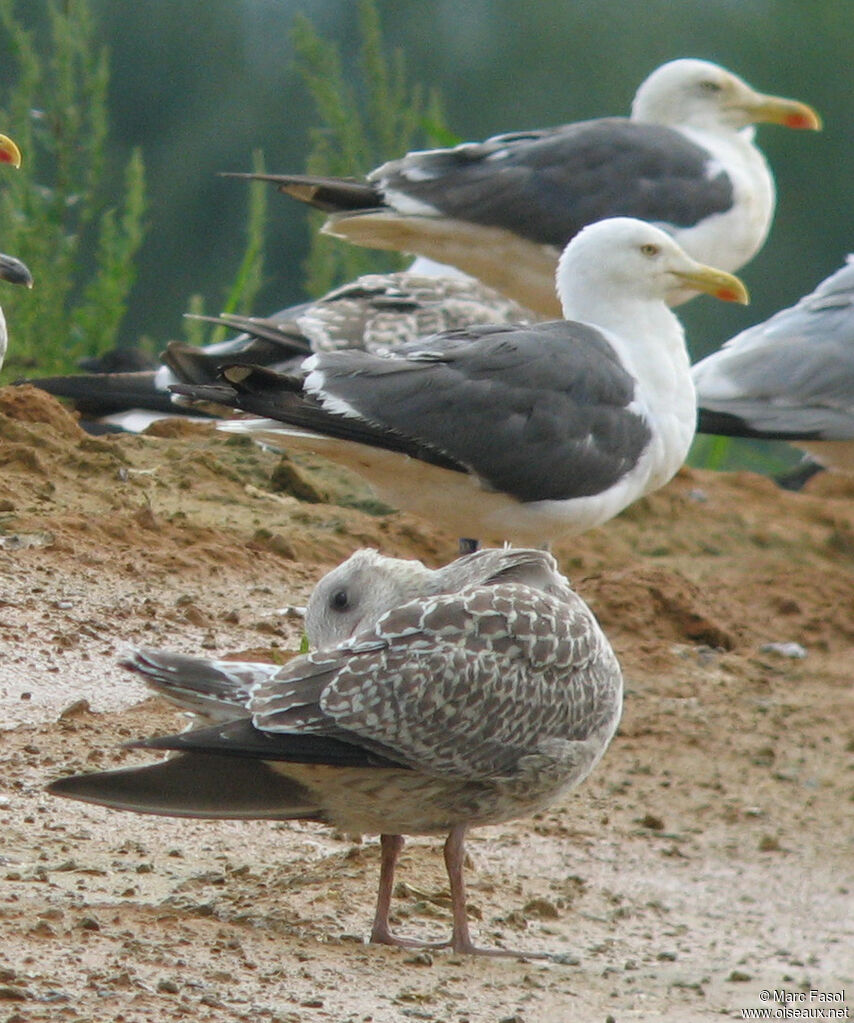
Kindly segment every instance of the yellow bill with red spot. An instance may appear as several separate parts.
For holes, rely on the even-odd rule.
[[[722,270],[698,263],[689,270],[673,270],[674,275],[688,287],[709,294],[722,301],[735,302],[742,304],[749,304],[749,294],[745,285],[737,276]]]
[[[21,153],[15,142],[7,136],[0,134],[0,163],[6,163],[16,168],[20,168],[22,161]]]

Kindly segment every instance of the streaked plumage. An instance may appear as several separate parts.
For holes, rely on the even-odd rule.
[[[267,318],[224,315],[213,320],[240,332],[236,337],[200,348],[172,341],[162,356],[163,366],[157,371],[76,374],[26,380],[56,396],[71,399],[80,412],[89,418],[112,417],[108,421],[132,430],[125,412],[134,408],[162,415],[174,415],[189,411],[174,403],[168,386],[179,383],[202,384],[214,382],[223,363],[239,360],[281,371],[293,370],[308,354],[350,348],[379,353],[431,333],[485,323],[531,322],[533,314],[474,280],[460,275],[439,277],[410,272],[365,275],[326,294],[323,298],[284,309]]]
[[[479,551],[437,572],[361,551],[320,583],[309,607],[308,626],[322,638],[355,627],[357,634],[279,667],[265,666],[251,680],[246,670],[159,652],[140,651],[127,664],[181,705],[224,724],[134,744],[177,754],[159,764],[63,779],[50,786],[52,793],[123,809],[180,816],[319,820],[352,832],[381,832],[383,854],[373,941],[409,946],[420,942],[393,936],[387,920],[395,865],[405,834],[448,833],[445,851],[453,901],[453,949],[480,953],[469,938],[462,870],[466,828],[527,815],[557,799],[587,776],[604,752],[619,722],[623,683],[614,653],[586,605],[569,587],[549,553],[530,550]],[[368,626],[342,607],[344,618],[336,620],[335,609],[342,591],[380,616]]]

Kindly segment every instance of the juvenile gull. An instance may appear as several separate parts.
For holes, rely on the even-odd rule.
[[[49,787],[52,793],[125,810],[188,817],[318,820],[351,832],[380,832],[382,852],[377,907],[370,940],[412,948],[425,943],[393,934],[388,919],[395,867],[406,834],[448,833],[444,849],[453,909],[453,934],[448,944],[457,952],[504,955],[528,954],[476,948],[469,934],[463,871],[466,829],[526,816],[558,800],[589,774],[606,749],[620,720],[622,677],[613,651],[587,606],[569,587],[549,553],[529,550],[478,551],[435,573],[420,565],[360,552],[321,581],[309,607],[309,627],[331,643],[282,667],[264,666],[256,675],[212,662],[141,650],[126,664],[183,706],[218,723],[211,727],[132,745],[173,751],[173,757],[152,765],[60,779]],[[339,593],[365,598],[378,618],[366,627],[346,611],[336,620]],[[355,626],[356,634],[335,644],[338,635]]]
[[[169,386],[176,383],[201,384],[215,382],[222,364],[239,360],[281,371],[292,370],[309,354],[353,347],[381,355],[390,348],[435,332],[486,323],[531,322],[535,315],[474,279],[462,276],[432,276],[410,272],[365,275],[312,301],[290,307],[267,317],[224,315],[213,320],[241,333],[228,340],[200,347],[172,341],[161,356],[163,364],[158,370],[104,373],[83,373],[23,380],[56,396],[73,400],[77,409],[89,419],[99,418],[124,429],[144,428],[152,420],[147,417],[129,418],[125,413],[132,408],[161,415],[178,415],[191,411],[175,404]]]
[[[362,473],[387,503],[420,514],[460,536],[500,539],[533,545],[601,524],[644,494],[665,484],[681,466],[695,432],[696,406],[682,327],[665,302],[674,291],[692,287],[728,300],[746,301],[746,290],[737,278],[694,262],[663,230],[628,218],[616,218],[586,227],[567,247],[558,268],[557,286],[566,320],[531,325],[485,326],[443,333],[396,349],[383,358],[352,350],[310,356],[297,375],[279,375],[243,365],[224,368],[225,386],[174,388],[180,395],[218,401],[267,418],[221,422],[221,429],[249,433],[270,444],[314,451]]]
[[[567,580],[557,571],[552,558],[542,558],[539,551],[505,547],[481,549],[438,569],[429,569],[419,561],[386,557],[370,547],[358,551],[320,580],[312,592],[305,611],[305,633],[312,649],[329,649],[371,628],[384,613],[415,599],[457,592],[471,586],[489,586],[513,581],[563,599],[567,590]],[[278,673],[279,667],[268,663],[209,660],[168,652],[147,649],[137,652],[127,665],[144,673],[146,681],[163,696],[207,722],[230,721],[235,718],[235,707],[247,708],[252,687]]]
[[[663,226],[696,259],[734,272],[760,250],[771,224],[776,201],[774,179],[761,151],[754,145],[752,124],[769,122],[801,129],[820,129],[819,115],[803,103],[759,93],[736,75],[710,62],[681,58],[662,65],[640,85],[629,118],[612,117],[505,135],[452,148],[414,152],[376,168],[364,181],[295,175],[243,175],[274,181],[281,191],[331,214],[323,231],[361,245],[418,253],[458,267],[545,317],[559,316],[552,284],[557,259],[567,242],[588,223],[614,216],[631,216]],[[672,305],[691,297],[692,292],[683,289],[668,296]]]
[[[782,309],[766,321],[742,331],[692,368],[698,399],[698,432],[738,437],[782,440],[795,444],[823,466],[854,474],[854,255],[849,255],[843,266],[790,308]]]

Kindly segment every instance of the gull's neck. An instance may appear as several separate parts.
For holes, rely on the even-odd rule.
[[[644,398],[650,409],[661,408],[661,413],[693,426],[696,414],[695,394],[690,372],[690,360],[681,323],[662,299],[622,292],[616,297],[585,283],[583,270],[561,288],[561,300],[566,318],[590,324],[604,333],[608,341],[617,352],[624,366],[639,382]]]

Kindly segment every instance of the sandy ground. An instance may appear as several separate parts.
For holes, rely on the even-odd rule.
[[[444,951],[417,953],[365,945],[379,868],[376,836],[361,841],[309,824],[187,822],[128,815],[50,798],[43,785],[61,774],[145,759],[120,747],[132,738],[182,727],[181,719],[115,666],[124,647],[143,644],[214,654],[283,658],[299,644],[299,620],[282,609],[303,604],[316,578],[361,545],[438,564],[454,556],[455,540],[408,516],[382,513],[351,480],[305,460],[297,470],[237,438],[213,435],[208,428],[169,422],[153,436],[92,439],[54,401],[29,389],[0,391],[0,820],[0,1021],[230,1021],[388,1023],[409,1019],[455,1023],[738,1019],[747,1007],[790,1007],[854,1012],[854,708],[854,483],[819,476],[804,495],[782,492],[760,477],[683,471],[671,485],[600,530],[557,546],[558,561],[599,616],[623,662],[627,685],[624,723],[597,772],[563,804],[533,819],[478,831],[470,839],[470,904],[480,942],[557,953],[555,961],[463,958]],[[447,885],[437,839],[413,839],[403,857],[394,909],[401,929],[443,938],[449,928]],[[766,644],[797,644],[787,656]]]

